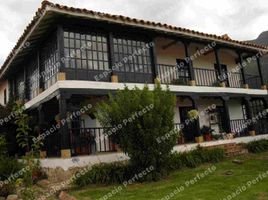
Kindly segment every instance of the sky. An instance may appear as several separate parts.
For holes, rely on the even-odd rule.
[[[179,0],[50,0],[51,2],[76,7],[82,8],[114,14],[118,14],[141,19],[165,23],[198,31],[220,35],[227,34],[233,39],[242,40],[251,40],[257,38],[260,33],[268,30],[267,21],[268,23],[268,5],[267,0]],[[40,6],[42,1],[36,0],[1,0],[0,3],[0,65],[1,66],[13,47],[14,47],[18,38],[22,35],[23,31],[33,17],[35,13]]]

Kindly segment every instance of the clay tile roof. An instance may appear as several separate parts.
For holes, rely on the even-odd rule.
[[[93,15],[104,20],[120,20],[126,23],[133,24],[138,26],[141,25],[145,25],[152,29],[158,30],[160,29],[166,31],[176,31],[180,34],[190,34],[191,37],[207,37],[202,39],[213,40],[217,40],[220,42],[228,42],[234,45],[242,45],[243,47],[261,51],[268,51],[268,47],[247,42],[240,41],[231,39],[227,34],[220,36],[216,36],[218,35],[204,33],[179,27],[172,26],[167,24],[161,24],[163,23],[149,21],[133,18],[127,17],[120,15],[114,15],[100,12],[96,12],[91,10],[77,8],[65,6],[64,5],[54,4],[46,0],[44,0],[41,5],[41,9],[40,7],[35,14],[36,14],[26,28],[13,49],[9,55],[6,59],[1,69],[5,68],[9,62],[15,54],[16,50],[21,46],[23,41],[41,16],[40,13],[44,12],[48,6],[49,7],[54,8],[59,11],[73,12],[69,14],[75,14],[79,13],[87,15]]]

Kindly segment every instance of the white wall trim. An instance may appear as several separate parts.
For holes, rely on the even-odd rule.
[[[117,161],[121,161],[129,159],[130,158],[123,153],[103,153],[101,154],[94,155],[88,156],[80,156],[67,159],[57,158],[53,158],[41,159],[41,166],[44,168],[49,168],[54,169],[58,167],[61,168],[66,171],[66,170],[77,167],[83,167],[100,163],[108,163]],[[232,143],[247,143],[253,141],[264,139],[268,139],[268,133],[267,135],[263,135],[244,137],[227,140],[221,140],[209,142],[201,143],[200,145],[204,147],[213,146]],[[176,152],[186,152],[194,149],[200,144],[188,144],[184,145],[178,145],[174,147],[173,151]]]
[[[59,81],[57,82],[39,95],[25,104],[26,109],[30,108],[35,105],[43,99],[47,97],[59,89],[89,89],[104,90],[108,90],[115,91],[119,89],[124,89],[125,86],[129,87],[129,89],[133,89],[135,86],[142,89],[145,84],[137,83],[118,83],[104,82],[90,81],[68,80],[63,81]],[[239,94],[250,95],[268,95],[268,90],[254,89],[232,88],[211,87],[195,86],[181,86],[169,85],[170,91],[175,92],[184,92],[200,94],[209,93],[219,93],[219,97],[221,93]],[[148,84],[149,90],[153,90],[155,85],[153,84]],[[167,86],[163,85],[161,86],[164,88]]]

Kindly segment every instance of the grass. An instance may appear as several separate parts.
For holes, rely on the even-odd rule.
[[[238,158],[244,161],[241,165],[232,163],[233,157],[232,159],[228,159],[220,163],[215,164],[216,170],[199,180],[189,187],[186,187],[185,182],[189,181],[195,178],[197,174],[203,173],[203,172],[213,165],[208,164],[194,169],[184,169],[173,173],[167,178],[158,182],[138,184],[129,185],[126,188],[122,186],[123,189],[108,199],[113,200],[159,200],[169,194],[176,189],[176,187],[184,186],[184,190],[176,194],[172,199],[177,200],[181,199],[186,200],[221,200],[225,198],[230,194],[243,186],[247,186],[247,182],[257,178],[258,175],[267,171],[268,171],[268,153],[263,153],[259,154],[251,154]],[[106,195],[120,185],[104,186],[91,185],[85,188],[71,190],[68,192],[79,200],[92,200],[99,199]],[[240,194],[234,199],[241,200],[268,200],[268,176],[253,186],[249,187],[245,191]]]

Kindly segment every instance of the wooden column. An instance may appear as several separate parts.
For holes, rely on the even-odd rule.
[[[190,58],[190,52],[189,47],[190,43],[186,42],[183,42],[185,51],[185,58],[187,59],[185,59],[188,66],[189,72],[189,76],[190,80],[189,81],[189,85],[194,86],[196,86],[195,74],[194,72],[193,63],[191,59]]]
[[[43,105],[39,105],[37,109],[38,111],[38,122],[39,134],[40,136],[43,132],[44,128],[44,112]],[[41,147],[40,156],[40,158],[45,158],[47,157],[47,153],[46,149],[47,150],[46,142],[47,141],[43,141],[44,145],[45,146]],[[46,138],[44,139],[46,140]]]
[[[252,98],[245,97],[247,98],[244,98],[245,107],[246,109],[247,119],[250,120],[251,120],[251,124],[248,126],[249,134],[252,136],[256,135],[255,127],[253,123],[252,124],[253,116],[253,112],[250,100]]]
[[[66,57],[65,59],[64,46],[64,31],[62,26],[58,25],[57,30],[57,36],[58,52],[60,65],[58,70],[57,79],[59,81],[66,80],[65,63],[65,61]]]
[[[264,97],[266,98],[263,98],[263,102],[265,110],[266,109],[268,109],[268,97]]]
[[[226,130],[227,128],[226,132],[228,133],[231,133],[232,132],[231,129],[231,125],[230,114],[228,106],[228,103],[229,97],[223,97],[220,99],[222,99],[224,110],[225,108],[225,113],[224,120],[226,120],[226,127],[227,125]]]
[[[59,96],[58,94],[59,109],[60,127],[59,134],[60,132],[61,144],[61,157],[64,158],[70,158],[71,156],[70,136],[68,129],[68,125],[66,121],[67,117],[67,100],[68,96],[66,94],[62,93]]]
[[[242,76],[243,87],[247,89],[249,88],[249,85],[247,83],[244,69],[243,64],[243,58],[241,52],[237,52],[238,56],[238,63],[239,63],[241,68],[240,69]]]
[[[196,127],[196,132],[195,136],[196,142],[201,143],[199,142],[203,142],[203,136],[201,136],[201,131],[199,117],[195,120],[195,124],[194,124]],[[200,97],[196,96],[192,96],[189,98],[191,98],[193,109],[197,110],[198,112],[197,99]]]
[[[42,93],[44,90],[44,82],[43,71],[40,60],[41,59],[40,56],[40,51],[38,51],[37,54],[37,63],[39,78],[38,76],[39,80],[39,87],[37,93],[38,94]]]
[[[27,76],[27,69],[25,65],[23,69],[24,77],[24,97],[23,101],[27,102],[29,99],[29,90]]]
[[[115,73],[113,67],[114,69],[116,62],[115,64],[114,48],[113,38],[113,34],[111,31],[108,35],[108,44],[109,60],[109,67],[111,71],[110,77],[110,81],[113,82],[119,82],[118,77]]]
[[[151,44],[150,48],[150,52],[151,60],[152,67],[153,79],[154,83],[161,83],[161,80],[159,74],[157,60],[156,49],[155,45],[156,47],[156,41],[157,40],[153,39],[151,41],[152,46]]]
[[[214,50],[215,56],[216,68],[217,74],[217,78],[219,82],[219,86],[222,87],[226,87],[225,81],[221,79],[225,79],[225,74],[223,74],[223,72],[220,61],[219,53],[219,49],[215,47]]]
[[[262,66],[261,61],[259,57],[257,57],[257,62],[259,75],[261,80],[261,89],[265,89],[266,91],[267,87],[266,84],[265,84],[263,75],[262,70]]]

